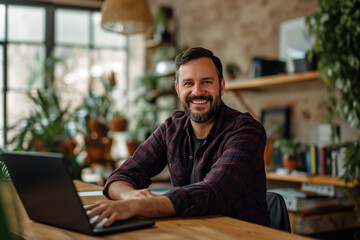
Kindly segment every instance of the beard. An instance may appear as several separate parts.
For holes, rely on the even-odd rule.
[[[187,97],[183,103],[182,103],[186,114],[191,120],[197,123],[204,123],[208,121],[213,118],[218,111],[220,106],[220,97],[216,95],[215,99],[210,95],[200,95],[202,96],[191,97]],[[189,105],[192,100],[196,100],[197,99],[205,99],[209,101],[210,103],[210,108],[206,113],[202,114],[196,114],[190,110]]]

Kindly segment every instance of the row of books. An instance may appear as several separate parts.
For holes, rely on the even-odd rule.
[[[319,175],[325,175],[342,176],[344,171],[344,160],[346,149],[346,147],[335,147],[327,145],[316,145],[315,144],[306,146],[305,159],[305,170],[308,174]]]

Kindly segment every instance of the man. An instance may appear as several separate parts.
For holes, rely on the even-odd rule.
[[[114,221],[126,219],[135,216],[154,218],[158,217],[179,216],[224,215],[263,225],[269,226],[269,218],[266,201],[266,182],[263,155],[266,139],[266,135],[262,125],[246,113],[241,113],[226,106],[220,99],[224,92],[225,82],[222,73],[222,65],[220,60],[210,51],[203,48],[191,48],[176,57],[176,91],[185,111],[176,111],[161,125],[154,132],[137,150],[128,160],[111,174],[104,188],[104,195],[113,200],[101,201],[89,207],[91,217],[99,215],[98,222],[105,218],[109,218],[104,226],[110,226]],[[162,195],[151,192],[148,187],[151,182],[150,178],[158,174],[167,164],[169,168],[173,189]]]

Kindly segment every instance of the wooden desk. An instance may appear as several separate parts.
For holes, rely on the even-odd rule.
[[[20,221],[20,230],[15,227],[16,222],[10,221],[10,231],[14,234],[26,240],[59,239],[69,240],[80,239],[136,239],[145,239],[149,240],[154,239],[237,239],[241,238],[250,239],[287,239],[311,239],[306,237],[285,232],[242,221],[227,217],[219,216],[215,216],[192,218],[176,218],[156,219],[155,227],[120,233],[111,234],[98,237],[83,234],[41,224],[30,220],[27,215],[18,197],[14,191],[15,202],[18,210],[18,214]],[[76,188],[80,191],[89,191],[100,190],[103,188],[91,184],[87,184],[79,181],[74,181]],[[88,196],[81,199],[84,204],[88,204],[104,198],[103,196]]]

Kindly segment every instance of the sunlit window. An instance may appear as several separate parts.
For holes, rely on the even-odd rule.
[[[23,118],[28,116],[33,107],[27,93],[33,93],[40,88],[45,88],[50,84],[54,84],[60,91],[64,105],[70,103],[72,110],[78,106],[91,88],[96,91],[102,91],[99,87],[101,79],[115,76],[116,82],[116,99],[126,99],[126,94],[128,87],[128,41],[126,36],[105,31],[101,27],[101,13],[97,10],[64,8],[45,3],[34,6],[29,3],[25,5],[17,4],[0,4],[0,135],[0,149],[5,145],[4,140],[9,141],[13,135],[17,133],[21,124],[13,129],[8,129]],[[45,74],[48,69],[49,63],[54,66],[53,77],[49,80],[49,73]],[[122,108],[126,105],[126,101],[120,101],[115,108]],[[3,88],[3,82],[7,82],[7,89]],[[3,100],[6,95],[6,104]]]
[[[14,6],[10,5],[8,8],[8,40],[13,41],[36,42],[43,42],[45,38],[45,8],[34,7]]]

